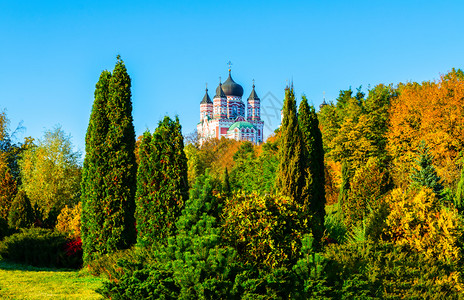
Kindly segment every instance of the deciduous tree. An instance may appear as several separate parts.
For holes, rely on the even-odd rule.
[[[79,185],[81,180],[80,153],[74,150],[71,141],[71,137],[64,132],[60,126],[45,132],[43,139],[39,140],[37,146],[28,149],[24,152],[20,162],[22,185],[23,189],[27,194],[33,206],[36,204],[41,209],[45,219],[50,217],[55,218],[62,208],[66,205],[74,205],[79,201],[80,193],[80,189]],[[51,214],[57,214],[52,217]]]

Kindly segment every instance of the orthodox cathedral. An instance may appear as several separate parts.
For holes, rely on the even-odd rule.
[[[241,85],[234,82],[231,76],[231,71],[229,68],[229,75],[227,79],[224,83],[220,82],[212,102],[208,94],[208,88],[200,104],[200,122],[196,125],[201,144],[208,138],[219,138],[223,137],[240,141],[249,141],[255,144],[259,144],[263,142],[263,129],[264,123],[260,117],[260,100],[255,90],[255,85],[253,84],[251,93],[247,100],[246,115],[245,114],[245,105],[242,99],[244,91]]]

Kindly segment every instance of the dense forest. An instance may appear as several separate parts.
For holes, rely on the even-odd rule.
[[[364,92],[362,88],[341,90],[337,98],[316,110],[305,97],[297,98],[293,85],[286,87],[281,126],[261,145],[227,139],[211,139],[201,144],[195,133],[183,137],[179,118],[164,117],[153,132],[147,131],[136,139],[132,116],[131,81],[123,61],[118,57],[114,70],[102,72],[97,84],[86,137],[85,157],[82,165],[80,153],[74,151],[69,136],[59,127],[46,131],[42,138],[17,141],[5,111],[0,114],[0,253],[3,259],[34,265],[88,269],[93,275],[108,278],[99,293],[111,299],[379,299],[392,298],[421,299],[459,299],[464,289],[463,267],[464,193],[464,72],[454,69],[433,81],[377,85]]]

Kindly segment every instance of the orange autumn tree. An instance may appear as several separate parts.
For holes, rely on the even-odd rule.
[[[222,138],[218,139],[213,138],[205,141],[201,146],[190,143],[186,145],[184,150],[188,159],[188,175],[189,185],[193,187],[196,178],[204,174],[206,169],[210,170],[209,174],[215,178],[222,178],[226,166],[230,171],[234,165],[233,156],[240,146],[241,142],[231,139]]]
[[[453,187],[459,179],[459,154],[464,148],[464,72],[454,69],[446,75],[442,75],[438,81],[417,83],[400,84],[398,88],[399,96],[392,104],[390,112],[390,126],[387,134],[389,154],[394,158],[394,177],[396,185],[404,187],[409,184],[409,174],[416,155],[415,151],[422,140],[431,148],[438,175],[443,179],[446,186]]]

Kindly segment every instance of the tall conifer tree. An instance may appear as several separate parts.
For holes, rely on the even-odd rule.
[[[288,196],[294,200],[302,204],[304,200],[302,196],[303,190],[305,183],[304,156],[304,147],[298,123],[296,105],[293,88],[293,87],[285,89],[285,94],[282,124],[280,129],[281,135],[279,153],[279,170],[277,175],[276,184],[277,190],[283,195]]]
[[[155,241],[164,239],[173,234],[175,227],[174,225],[180,214],[182,208],[188,197],[187,159],[184,150],[183,138],[178,118],[174,121],[166,116],[152,135],[148,132],[144,133],[139,149],[139,164],[137,176],[136,210],[137,228],[138,233],[137,242],[141,245],[152,245]]]
[[[135,147],[135,133],[132,121],[131,82],[123,61],[119,57],[112,75],[109,71],[103,71],[96,86],[95,97],[86,137],[86,150],[81,187],[82,191],[82,233],[84,256],[84,260],[87,261],[102,253],[108,253],[128,247],[135,242],[135,221],[134,216],[135,208],[136,164],[134,151]]]
[[[135,211],[136,174],[137,168],[135,154],[135,132],[133,124],[131,94],[131,81],[124,63],[118,54],[116,65],[109,83],[109,96],[107,107],[107,113],[109,121],[108,133],[106,143],[108,150],[107,156],[108,170],[104,177],[104,181],[106,190],[106,196],[104,200],[104,223],[101,229],[102,233],[106,238],[106,251],[110,252],[128,247],[136,241],[135,221],[134,215]]]
[[[325,204],[326,203],[325,194],[324,152],[323,148],[322,137],[319,127],[319,122],[314,107],[309,105],[305,96],[303,96],[298,112],[298,120],[305,148],[306,159],[305,160],[306,179],[305,192],[303,193],[307,198],[305,205],[312,217],[312,230],[316,241],[319,242],[322,237],[324,230]]]
[[[106,140],[109,124],[107,113],[107,104],[109,96],[108,86],[112,74],[108,71],[103,71],[96,85],[95,96],[86,136],[86,153],[82,172],[81,191],[82,210],[81,221],[81,232],[83,245],[84,261],[92,259],[93,254],[104,252],[106,246],[106,242],[100,231],[104,221],[102,212],[103,208],[102,201],[106,196],[104,178],[108,168],[106,158],[107,151]]]

